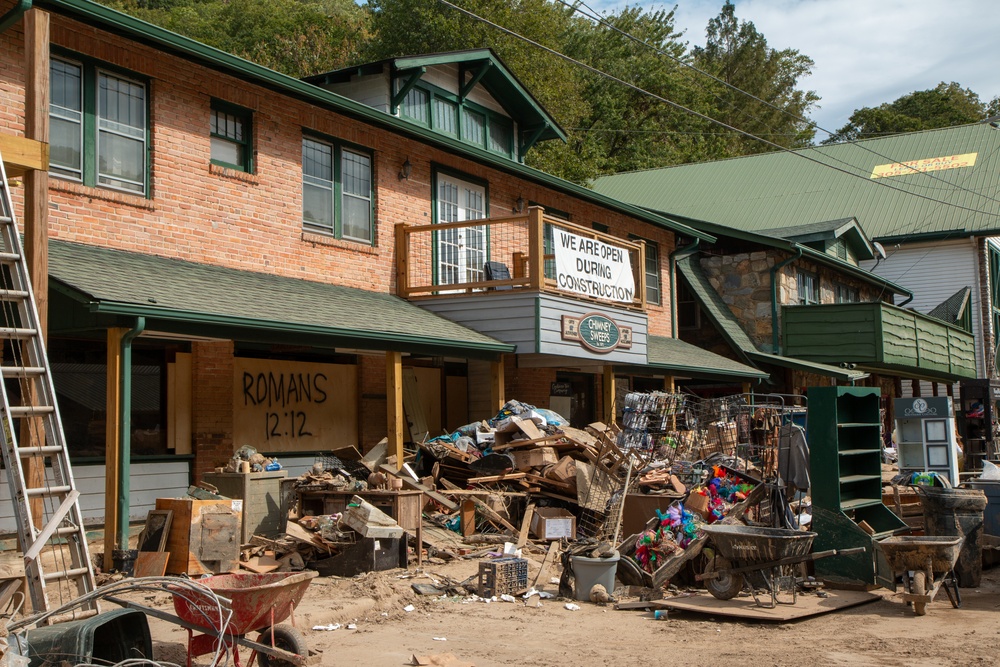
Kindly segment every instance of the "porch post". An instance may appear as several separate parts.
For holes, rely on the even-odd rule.
[[[531,206],[528,211],[529,253],[528,259],[529,263],[529,272],[530,290],[539,291],[543,288],[545,279],[544,274],[544,208],[536,206]]]
[[[615,392],[614,369],[613,365],[605,365],[603,368],[603,387],[604,409],[604,423],[611,425],[615,423],[616,415],[615,403],[616,399]]]
[[[404,455],[403,448],[403,427],[402,366],[401,361],[403,353],[395,351],[386,351],[386,386],[387,408],[387,451],[390,456],[396,455],[397,469],[402,469]]]
[[[104,571],[110,571],[113,567],[113,550],[117,548],[116,539],[119,511],[118,502],[118,474],[121,445],[119,428],[121,400],[122,339],[128,328],[108,328],[107,333],[106,389],[106,466],[104,534]]]
[[[47,249],[48,227],[48,172],[44,169],[28,169],[24,177],[24,251],[38,315],[39,331],[43,345],[47,340],[48,298],[48,262]],[[25,99],[25,137],[46,144],[46,155],[49,139],[49,40],[50,30],[49,13],[39,9],[30,9],[23,16],[26,78]],[[42,418],[23,419],[20,429],[20,442],[25,446],[45,446]],[[28,488],[45,487],[44,457],[34,456],[27,460],[24,472]],[[32,514],[36,525],[41,523],[43,511],[41,498],[31,501]],[[24,397],[25,405],[37,404],[37,396],[29,395]],[[34,383],[28,382],[27,389],[30,395],[36,392]]]
[[[504,359],[502,355],[499,361],[491,361],[491,395],[490,393],[491,407],[494,414],[498,413],[505,403],[505,382]]]

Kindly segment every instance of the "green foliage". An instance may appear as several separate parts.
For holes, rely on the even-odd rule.
[[[104,3],[116,9],[227,52],[295,77],[300,77],[340,68],[358,59],[358,50],[368,36],[368,13],[351,0],[272,0],[266,3],[255,0],[108,0]]]
[[[695,64],[729,85],[715,84],[715,111],[712,116],[730,126],[738,128],[785,148],[798,148],[811,144],[815,132],[807,121],[807,115],[819,99],[815,92],[798,90],[797,86],[800,79],[810,74],[814,63],[812,59],[792,49],[776,50],[769,47],[766,40],[751,22],[737,20],[734,4],[727,1],[718,16],[708,21],[706,46],[693,49]],[[724,152],[730,155],[743,155],[775,150],[774,147],[734,132],[727,137]]]
[[[857,110],[849,117],[849,122],[821,143],[827,144],[889,134],[926,130],[979,122],[1000,112],[1000,98],[995,97],[989,104],[984,104],[976,93],[955,82],[948,84],[942,82],[934,88],[910,93],[890,103],[884,103],[876,107],[865,107]]]

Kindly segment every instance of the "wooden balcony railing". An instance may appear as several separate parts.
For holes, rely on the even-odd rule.
[[[645,310],[645,242],[628,241],[547,215],[542,207],[531,207],[523,214],[459,222],[419,225],[398,224],[395,229],[397,294],[402,298],[411,299],[449,294],[502,294],[511,290],[548,292],[620,307]],[[556,248],[557,239],[584,245],[593,251],[593,261],[579,260],[579,274],[564,275],[563,283],[576,282],[579,289],[561,288],[557,281]],[[632,282],[624,288],[607,287],[608,266],[620,267],[626,263],[631,267]],[[580,293],[583,287],[590,288],[590,294]]]

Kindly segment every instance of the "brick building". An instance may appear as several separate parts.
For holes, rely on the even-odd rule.
[[[117,487],[132,491],[127,517],[143,517],[157,496],[174,495],[246,444],[279,457],[294,475],[320,452],[351,445],[365,451],[385,437],[393,452],[409,441],[491,416],[507,397],[562,410],[577,423],[613,416],[615,386],[662,388],[681,378],[723,381],[737,387],[767,374],[672,338],[672,258],[678,233],[711,241],[713,236],[527,167],[522,157],[537,142],[564,138],[556,123],[489,50],[399,59],[301,82],[84,0],[39,0],[33,3],[4,1],[0,26],[0,147],[10,174],[24,177],[14,192],[41,311],[48,314],[48,347],[86,518],[100,520]]]

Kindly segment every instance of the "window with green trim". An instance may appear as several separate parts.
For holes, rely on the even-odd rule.
[[[305,229],[371,245],[374,237],[372,198],[372,159],[370,154],[332,142],[312,137],[303,137],[302,146],[303,193],[303,224]]]
[[[148,100],[146,84],[138,79],[109,71],[95,64],[52,57],[50,63],[50,173],[54,176],[77,181],[89,186],[100,186],[142,195],[147,191]]]
[[[249,173],[253,173],[252,154],[252,111],[220,101],[213,100],[211,106],[210,128],[211,162],[214,164]]]
[[[806,271],[798,271],[797,276],[798,304],[803,305],[819,304],[819,280],[817,275]]]
[[[514,121],[505,115],[466,100],[462,100],[454,94],[425,82],[420,82],[408,91],[400,103],[399,112],[401,116],[414,122],[478,147],[513,158],[516,152],[514,142]]]
[[[994,353],[994,365],[996,369],[1000,369],[999,359],[997,358],[1000,351],[1000,250],[988,242],[989,254],[989,272],[992,319],[993,332],[992,330]]]
[[[658,305],[661,304],[660,261],[658,243],[630,234],[629,238],[634,241],[645,241],[645,264],[644,269],[646,281],[646,299],[647,303]]]
[[[859,302],[858,288],[849,286],[839,283],[834,283],[835,303],[841,304],[846,303],[855,303]]]

